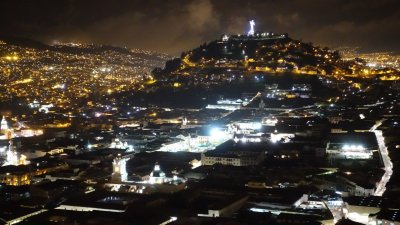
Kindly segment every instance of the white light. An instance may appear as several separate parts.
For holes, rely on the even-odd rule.
[[[250,208],[250,211],[263,213],[266,212],[267,212],[267,210],[258,208]]]
[[[362,114],[359,115],[360,119],[365,119],[365,116]]]
[[[260,128],[261,130],[262,124],[260,123],[254,123],[253,125],[253,129],[259,130]]]
[[[275,143],[281,140],[282,138],[283,137],[279,134],[275,134],[271,133],[271,142],[274,143]]]
[[[134,150],[133,146],[132,145],[128,145],[127,153],[128,152],[133,152]]]
[[[210,135],[214,138],[220,139],[221,138],[224,136],[224,132],[217,128],[212,128],[210,132]]]

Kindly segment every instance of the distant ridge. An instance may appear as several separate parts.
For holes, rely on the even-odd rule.
[[[138,52],[133,52],[127,48],[109,45],[104,45],[88,44],[83,47],[76,46],[62,45],[49,45],[33,39],[21,37],[5,36],[0,36],[0,40],[1,40],[10,45],[14,45],[26,48],[33,48],[41,50],[47,50],[65,53],[76,54],[85,54],[89,53],[94,54],[100,53],[106,51],[114,51],[123,54],[141,54]],[[145,57],[147,56],[141,55]]]
[[[46,50],[51,48],[52,47],[39,41],[34,40],[29,38],[20,37],[12,36],[0,36],[0,40],[1,40],[10,45],[17,45],[17,46],[33,48]]]

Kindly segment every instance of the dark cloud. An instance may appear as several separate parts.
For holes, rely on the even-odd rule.
[[[156,50],[176,54],[183,50],[192,48],[206,41],[215,39],[222,33],[242,33],[246,31],[249,19],[256,19],[256,30],[271,31],[282,33],[288,33],[295,38],[331,47],[346,46],[358,46],[367,51],[390,50],[400,52],[400,46],[397,42],[400,38],[400,8],[397,0],[250,0],[246,1],[240,0],[118,0],[111,1],[97,0],[3,0],[0,3],[0,34],[28,37],[50,42],[54,40],[67,41],[79,41],[101,43]]]

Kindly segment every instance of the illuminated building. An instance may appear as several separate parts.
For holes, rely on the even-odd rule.
[[[6,166],[0,167],[0,183],[3,183],[10,186],[16,186],[29,185],[31,180],[30,179],[30,174],[29,170],[27,166],[19,166],[10,165]]]
[[[374,133],[370,132],[364,132],[360,133],[349,134],[343,133],[332,134],[329,139],[326,146],[326,153],[329,159],[333,159],[337,158],[348,159],[371,159],[373,156],[373,152],[378,152],[378,145],[376,141],[376,137]]]
[[[126,182],[128,179],[128,175],[126,169],[126,163],[130,158],[130,156],[122,156],[118,155],[113,161],[113,165],[112,182],[117,183]]]
[[[326,152],[328,155],[328,157],[338,158],[355,159],[371,159],[373,155],[373,151],[376,150],[377,152],[377,149],[370,149],[366,148],[361,144],[353,144],[355,143],[349,144],[344,144],[328,143],[326,148]]]
[[[233,124],[238,128],[238,129],[236,133],[248,134],[256,132],[259,132],[262,126],[262,125],[260,122],[256,121],[241,121]]]
[[[211,150],[201,154],[201,161],[202,165],[212,165],[217,164],[237,166],[253,166],[258,165],[264,161],[265,155],[265,150],[257,147],[262,146],[255,143],[236,143],[233,141],[228,141],[218,146],[215,150]]]
[[[201,159],[202,165],[210,165],[219,164],[226,165],[241,166],[241,162],[240,157],[232,154],[219,154],[213,153],[209,152],[211,153],[204,153],[201,155]]]
[[[165,173],[161,170],[160,165],[157,163],[156,163],[153,170],[150,175],[149,179],[149,183],[154,184],[161,184],[165,182],[166,181],[166,177]]]
[[[370,217],[369,219],[370,214],[375,214],[379,212],[382,206],[382,198],[380,197],[374,196],[371,196],[367,197],[352,197],[346,198],[344,199],[345,205],[347,207],[344,208],[345,214],[348,218],[352,220],[360,223],[367,224],[370,222]]]
[[[268,117],[264,117],[262,120],[262,125],[271,126],[275,126],[278,121],[276,117],[270,116]]]
[[[122,141],[118,138],[117,138],[113,140],[110,145],[110,148],[122,149],[126,149],[129,152],[135,151],[134,150],[132,145],[128,145],[127,141],[124,142]]]
[[[222,99],[224,100],[219,100],[218,99],[217,104],[210,104],[205,107],[208,109],[222,109],[230,111],[234,111],[242,108],[243,105],[247,105],[249,103],[247,99],[244,100],[240,99],[233,100],[229,99]]]
[[[185,181],[184,179],[177,176],[178,175],[174,175],[171,177],[166,176],[166,175],[161,169],[161,168],[157,161],[152,172],[151,172],[147,181],[147,183],[154,185],[160,185],[159,188],[166,188],[170,185],[178,185],[178,186],[185,183]]]
[[[18,133],[18,131],[15,132],[15,136],[26,137],[30,137],[43,135],[43,130],[41,129],[21,129]]]

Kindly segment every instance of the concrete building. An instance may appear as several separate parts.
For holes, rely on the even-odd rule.
[[[204,153],[202,155],[202,159],[201,157],[202,165],[213,165],[218,163],[223,165],[242,166],[253,166],[258,165],[263,161],[264,157],[264,153],[244,153],[246,154],[240,153],[221,153],[209,151],[210,152]]]
[[[382,210],[377,214],[371,217],[370,215],[370,224],[377,225],[400,225],[400,210],[398,209],[385,209],[383,210]]]
[[[262,145],[258,143],[236,143],[231,140],[224,143],[219,146],[214,150],[206,152],[207,153],[202,153],[201,158],[202,165],[212,165],[217,164],[237,166],[253,166],[258,165],[264,161],[265,155],[265,149],[263,149]]]
[[[326,146],[326,153],[329,158],[354,159],[371,159],[373,156],[373,152],[378,151],[378,146],[376,140],[375,134],[371,132],[366,132],[362,133],[354,133],[350,134],[344,133],[339,133],[333,134],[327,139],[329,139]]]
[[[382,197],[374,196],[370,196],[368,197],[352,197],[346,198],[344,199],[345,205],[344,211],[347,218],[356,222],[362,223],[364,224],[368,224],[370,220],[369,216],[372,214],[375,214],[379,212],[382,205]]]

